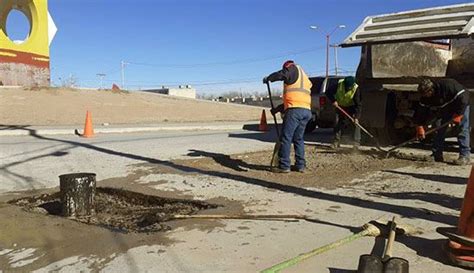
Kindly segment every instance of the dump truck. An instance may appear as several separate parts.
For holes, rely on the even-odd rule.
[[[380,141],[390,144],[396,144],[414,136],[415,132],[413,118],[420,96],[417,91],[417,86],[422,77],[435,78],[454,78],[471,92],[471,105],[473,101],[474,77],[474,3],[461,4],[366,17],[360,26],[344,40],[340,47],[361,47],[361,55],[356,74],[356,78],[362,95],[363,107],[361,122],[377,135]],[[472,128],[474,124],[474,109],[471,109],[470,119]],[[471,130],[471,147],[473,147],[474,136]]]

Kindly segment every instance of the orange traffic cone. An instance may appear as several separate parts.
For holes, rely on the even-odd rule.
[[[459,221],[458,226],[458,233],[470,238],[474,238],[474,167],[472,167],[471,172],[466,190]]]
[[[94,133],[93,128],[91,115],[89,111],[86,112],[86,117],[84,129],[83,133],[81,136],[86,138],[90,138],[94,136]]]
[[[265,110],[262,110],[262,111],[259,127],[258,126],[259,131],[267,131],[269,130],[268,127],[267,123]]]
[[[460,216],[457,228],[437,228],[438,232],[448,237],[449,240],[444,249],[452,263],[458,266],[470,268],[474,268],[474,167],[473,165],[466,189]]]

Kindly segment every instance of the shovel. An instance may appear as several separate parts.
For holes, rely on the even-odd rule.
[[[274,148],[270,165],[272,167],[278,167],[279,163],[279,160],[278,153],[280,149],[281,144],[280,141],[280,133],[277,120],[276,117],[276,115],[272,114],[274,121],[276,130],[277,138]],[[271,94],[270,83],[268,82],[266,82],[271,106],[272,109],[275,109]]]
[[[370,254],[361,255],[359,259],[359,263],[357,273],[409,273],[409,266],[408,261],[402,258],[392,257],[393,249],[393,245],[397,229],[396,218],[395,216],[390,223],[390,227],[385,250],[382,258],[377,256],[378,255]],[[407,230],[403,229],[404,234]]]
[[[375,141],[376,147],[379,151],[386,152],[388,152],[381,148],[379,143],[377,139],[367,130],[360,124],[359,123],[355,121],[355,119],[346,112],[343,108],[338,105],[335,107],[341,112],[348,118],[349,118],[354,125],[357,126],[373,140]]]
[[[276,273],[287,268],[295,265],[307,259],[325,252],[345,244],[366,236],[379,236],[381,232],[380,229],[373,224],[368,223],[363,226],[363,230],[357,233],[351,235],[329,244],[320,247],[308,252],[299,255],[295,257],[272,266],[263,270],[259,273]]]
[[[407,260],[402,258],[396,257],[392,257],[393,249],[393,244],[395,239],[396,231],[396,217],[393,217],[390,228],[387,244],[384,255],[382,259],[384,263],[384,273],[409,273],[409,264]]]
[[[365,236],[373,237],[377,237],[381,234],[383,229],[386,229],[387,223],[381,219],[382,217],[365,224],[362,231],[358,232],[334,242],[317,248],[305,253],[299,255],[295,257],[272,266],[259,272],[261,273],[275,273],[295,265],[314,256],[321,254],[338,247],[361,238]],[[413,234],[421,234],[423,231],[417,228],[404,224],[396,228],[396,231],[402,234],[412,235]],[[363,273],[379,273],[376,271],[366,271]],[[379,256],[377,260],[382,260]],[[391,271],[386,271],[391,273]]]
[[[385,152],[386,152],[385,158],[388,158],[390,154],[391,153],[396,150],[413,142],[419,139],[416,136],[412,138],[400,144],[399,144]],[[438,127],[430,129],[431,130],[426,131],[425,135],[428,135],[438,131],[439,130],[449,125],[452,121],[453,120],[451,120],[444,123]]]

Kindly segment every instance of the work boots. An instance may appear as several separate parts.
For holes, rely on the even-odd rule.
[[[274,173],[290,173],[290,169],[283,169],[278,167],[274,167],[270,170]]]
[[[431,162],[444,162],[444,159],[442,154],[436,154],[435,153],[431,154],[427,159],[426,157],[426,161]]]
[[[337,140],[336,140],[331,144],[331,148],[335,150],[338,150],[336,149],[340,148],[340,142]]]
[[[472,162],[470,162],[470,157],[466,156],[461,156],[460,154],[459,158],[454,161],[453,164],[461,166],[468,165]]]
[[[352,150],[354,153],[358,153],[360,150],[360,143],[356,142],[353,144]]]

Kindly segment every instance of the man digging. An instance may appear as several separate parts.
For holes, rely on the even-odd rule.
[[[420,102],[415,112],[416,136],[421,140],[425,138],[425,131],[423,126],[429,119],[434,117],[436,127],[443,123],[451,121],[459,127],[459,132],[457,136],[459,147],[459,158],[453,162],[457,165],[465,165],[470,164],[470,130],[469,115],[470,111],[469,100],[469,92],[459,83],[453,79],[423,79],[417,88],[421,96]],[[432,159],[436,162],[444,162],[443,153],[445,142],[446,126],[437,131],[433,141],[432,152]]]

